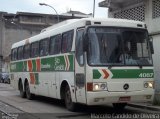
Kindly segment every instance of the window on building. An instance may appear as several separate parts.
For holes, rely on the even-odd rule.
[[[153,0],[152,3],[152,15],[153,19],[160,17],[160,0]]]
[[[71,51],[73,38],[74,30],[69,31],[62,34],[62,53],[66,53]]]
[[[22,46],[18,48],[18,60],[24,59],[23,58],[23,46]]]
[[[31,44],[31,57],[33,58],[34,57],[38,57],[39,55],[39,42],[35,42]]]
[[[61,49],[61,35],[55,35],[57,36],[52,36],[50,39],[50,53],[51,55],[60,53]]]
[[[30,44],[28,44],[24,46],[23,53],[23,58],[26,59],[30,57]]]
[[[145,21],[145,5],[142,5],[135,7],[123,10],[118,11],[114,13],[114,18],[129,19],[130,20]]]
[[[48,50],[49,52],[49,39],[47,38],[40,41],[40,56],[45,56],[49,54]]]

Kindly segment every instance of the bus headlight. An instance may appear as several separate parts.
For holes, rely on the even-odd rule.
[[[95,90],[99,90],[99,86],[100,88],[99,84],[94,84],[94,88]]]
[[[149,88],[153,88],[153,82],[149,82],[148,85]]]
[[[96,91],[107,90],[107,84],[105,83],[93,83],[93,90]]]
[[[144,82],[144,88],[154,88],[154,82],[152,81],[147,81],[149,82]]]

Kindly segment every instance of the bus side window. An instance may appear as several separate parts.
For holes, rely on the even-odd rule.
[[[16,61],[17,59],[17,48],[15,48],[14,50],[13,48],[13,53],[12,57],[13,61]]]
[[[24,46],[23,51],[23,58],[26,59],[30,57],[30,44],[28,44]]]
[[[18,60],[22,60],[23,58],[23,46],[22,46],[18,48]]]
[[[49,52],[49,39],[47,38],[40,41],[40,56],[45,56],[49,54],[48,50]]]
[[[17,60],[17,47],[14,52],[14,60]]]
[[[84,63],[83,50],[83,35],[84,29],[78,29],[76,35],[76,45],[75,43],[76,47],[75,45],[76,51],[76,57],[78,64],[82,66]]]
[[[52,36],[50,39],[50,55],[59,54],[61,50],[61,35],[59,34],[60,35]]]
[[[74,30],[72,30],[67,32],[66,32],[62,34],[62,53],[66,53],[71,51],[73,38],[74,32]]]
[[[13,48],[11,51],[11,60],[12,62],[14,58],[12,57],[14,56],[13,53]]]
[[[31,56],[32,58],[40,56],[39,55],[39,42],[35,42],[31,44]]]

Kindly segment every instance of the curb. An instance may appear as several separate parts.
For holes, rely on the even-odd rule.
[[[155,111],[160,111],[160,107],[148,106],[149,105],[136,104],[130,103],[126,105],[129,105],[127,106],[138,108],[150,110]]]

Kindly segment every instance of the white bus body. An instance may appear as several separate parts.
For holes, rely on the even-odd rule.
[[[153,73],[153,68],[151,54],[151,50],[145,24],[141,22],[135,21],[116,19],[106,19],[85,18],[81,19],[74,19],[63,22],[45,29],[40,34],[13,44],[12,47],[11,59],[12,59],[10,68],[12,73],[11,80],[14,84],[15,88],[19,89],[22,97],[27,96],[28,99],[31,99],[33,95],[40,95],[60,99],[65,99],[66,107],[70,110],[74,110],[76,102],[88,105],[104,105],[109,103],[113,103],[115,107],[122,108],[124,107],[126,103],[135,102],[145,102],[152,101],[154,96],[153,81],[154,74]],[[119,48],[116,52],[126,52],[125,45],[128,47],[133,61],[129,61],[124,55],[120,58],[120,62],[115,60],[118,54],[111,52]],[[29,55],[26,54],[28,50]],[[112,54],[116,55],[112,57]]]

